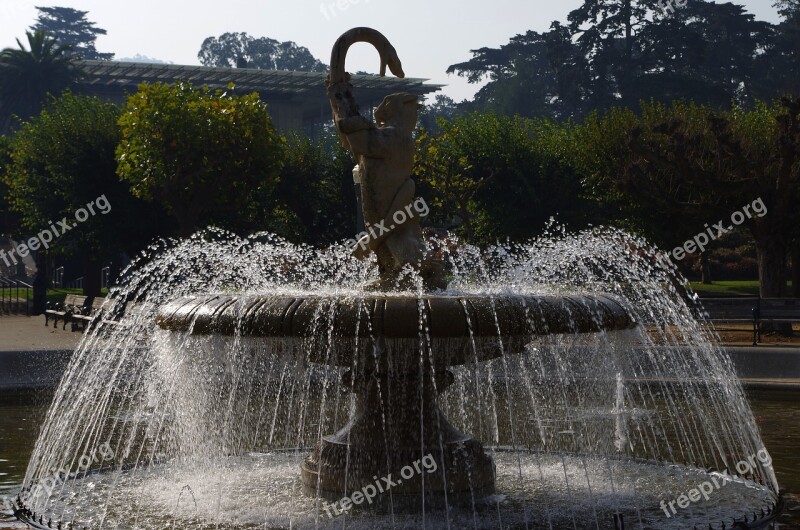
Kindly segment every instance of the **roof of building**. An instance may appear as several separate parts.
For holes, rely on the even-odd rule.
[[[81,82],[85,86],[116,88],[135,88],[138,84],[160,82],[171,83],[183,81],[200,86],[207,86],[211,88],[225,88],[232,82],[238,91],[257,91],[261,93],[276,96],[300,96],[311,93],[317,95],[321,93],[327,73],[270,70],[246,68],[233,68],[113,61],[85,60],[79,63],[86,76]],[[383,77],[372,75],[353,75],[351,81],[355,89],[367,91],[378,90],[384,94],[392,92],[407,92],[420,95],[440,90],[445,85],[433,84],[426,84],[427,79]]]

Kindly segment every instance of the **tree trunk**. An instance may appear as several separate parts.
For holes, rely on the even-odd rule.
[[[704,251],[700,253],[701,270],[702,282],[704,285],[708,285],[712,284],[712,279],[708,251]]]
[[[785,296],[786,290],[786,276],[787,270],[786,266],[787,246],[785,240],[778,236],[766,236],[757,240],[758,263],[760,286],[760,294],[762,298],[777,298]]]
[[[792,296],[796,298],[800,298],[800,240],[796,240],[792,246],[792,269],[791,273],[792,285]]]
[[[84,256],[83,261],[83,295],[91,297],[99,296],[101,293],[101,281],[102,265],[100,261],[93,257],[88,256]]]

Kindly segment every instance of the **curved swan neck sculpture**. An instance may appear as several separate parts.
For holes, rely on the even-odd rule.
[[[380,75],[385,77],[387,66],[396,77],[401,78],[405,77],[400,60],[395,49],[383,34],[371,28],[363,27],[356,27],[343,34],[335,43],[331,54],[329,83],[346,81],[345,61],[348,50],[354,44],[358,42],[366,42],[373,45],[379,53],[381,58]]]
[[[402,272],[408,265],[419,272],[427,289],[445,289],[446,283],[441,266],[426,258],[427,251],[418,215],[403,216],[404,221],[396,221],[398,213],[412,212],[411,206],[415,203],[415,184],[411,176],[416,145],[413,135],[418,116],[418,97],[414,93],[389,94],[375,110],[376,123],[361,115],[354,96],[349,74],[344,70],[347,51],[355,42],[366,42],[372,44],[380,54],[380,74],[385,75],[387,67],[398,77],[403,78],[405,74],[396,51],[385,36],[372,28],[361,27],[348,30],[336,42],[332,50],[330,71],[326,83],[327,94],[331,107],[335,126],[344,147],[357,159],[361,178],[360,194],[365,230],[357,236],[358,241],[351,252],[361,260],[375,252],[381,279],[369,287],[383,290],[397,288],[401,279],[411,287],[413,280]],[[377,234],[370,227],[390,227]]]

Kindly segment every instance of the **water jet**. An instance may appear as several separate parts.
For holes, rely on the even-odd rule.
[[[676,273],[667,262],[657,260],[648,242],[611,229],[551,233],[526,243],[483,248],[425,240],[416,215],[396,224],[395,214],[416,200],[412,171],[417,102],[406,94],[391,94],[375,112],[375,123],[360,114],[344,65],[346,50],[356,42],[370,42],[380,51],[382,68],[404,76],[397,52],[375,29],[357,28],[344,34],[334,47],[327,87],[337,133],[359,162],[364,223],[389,229],[364,233],[351,248],[307,249],[264,233],[242,238],[210,229],[187,240],[158,244],[128,270],[105,308],[125,325],[98,324],[81,342],[55,396],[34,451],[17,506],[17,518],[38,529],[54,523],[71,528],[419,528],[681,528],[764,527],[780,511],[780,495],[770,460],[731,364],[708,327],[693,315],[695,303],[672,290]],[[725,486],[695,499],[698,484],[722,482]],[[363,493],[373,484],[384,489],[366,499]],[[107,446],[109,459],[89,457]],[[142,309],[125,313],[130,301]]]

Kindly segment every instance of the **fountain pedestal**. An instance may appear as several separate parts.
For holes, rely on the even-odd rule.
[[[453,382],[452,373],[444,370],[436,371],[422,366],[416,372],[379,374],[375,372],[353,376],[350,370],[343,377],[356,395],[356,410],[350,422],[336,434],[323,437],[314,451],[301,466],[303,485],[309,494],[330,500],[337,500],[372,484],[383,490],[370,503],[401,503],[406,496],[418,505],[424,494],[426,505],[470,501],[494,493],[494,465],[492,459],[486,455],[480,442],[454,428],[437,406],[436,397]]]
[[[391,496],[385,491],[371,501],[401,503],[404,497],[417,507],[423,494],[427,505],[477,499],[494,492],[495,477],[493,460],[486,455],[480,442],[454,428],[437,406],[436,399],[454,380],[449,368],[486,362],[504,355],[521,353],[536,336],[627,329],[636,325],[617,301],[604,296],[449,296],[445,295],[403,296],[372,293],[359,298],[257,296],[244,298],[228,295],[180,298],[161,308],[157,322],[162,329],[202,335],[222,335],[261,338],[288,355],[300,355],[304,361],[345,370],[344,381],[356,396],[356,406],[348,424],[335,434],[323,437],[301,466],[303,485],[310,495],[336,501],[371,485],[390,486]]]

